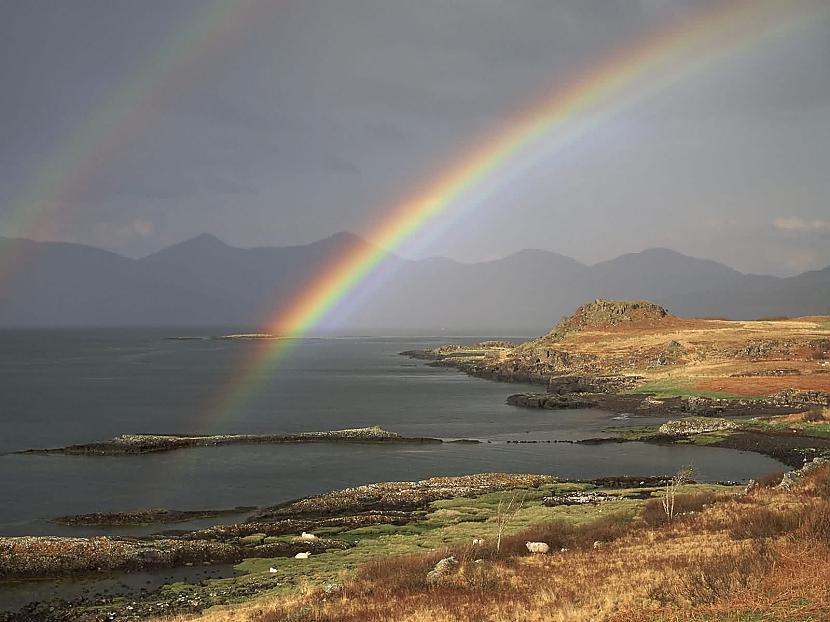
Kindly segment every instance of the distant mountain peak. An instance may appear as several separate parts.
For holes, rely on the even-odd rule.
[[[226,243],[213,234],[207,233],[202,233],[198,235],[182,242],[179,244],[200,245],[210,245],[229,246]]]

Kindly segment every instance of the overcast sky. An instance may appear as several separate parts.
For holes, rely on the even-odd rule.
[[[208,0],[0,0],[0,234],[83,242],[137,257],[205,231],[238,246],[299,244],[347,230],[360,234],[538,96],[616,51],[712,2],[689,0],[281,0],[240,3],[206,45],[193,49],[176,45],[192,23],[205,15]],[[466,214],[405,253],[448,256],[463,261],[489,260],[528,247],[550,249],[589,263],[658,245],[721,261],[746,272],[789,274],[830,265],[830,21],[825,13],[808,24],[726,57],[599,123],[573,146],[547,154],[542,138],[532,167],[453,208]],[[34,226],[10,212],[19,198],[43,182],[44,168],[58,160],[62,169],[87,171],[71,191],[50,196],[52,214]],[[115,141],[96,143],[108,130],[95,124],[118,96]],[[90,143],[102,153],[65,153],[68,145]]]

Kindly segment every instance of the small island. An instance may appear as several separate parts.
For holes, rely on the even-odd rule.
[[[38,449],[29,449],[18,453],[29,454],[54,454],[103,456],[114,455],[137,455],[200,447],[214,447],[230,445],[321,443],[443,443],[441,439],[422,437],[404,437],[376,426],[372,427],[278,435],[253,435],[249,434],[229,435],[176,435],[154,434],[125,434],[106,441],[87,443],[58,448]]]

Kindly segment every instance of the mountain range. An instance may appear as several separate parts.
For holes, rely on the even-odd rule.
[[[444,258],[409,260],[388,253],[373,273],[336,305],[320,327],[321,333],[352,334],[434,334],[442,330],[457,334],[540,334],[582,303],[597,298],[650,299],[683,316],[753,319],[763,317],[830,314],[830,267],[787,278],[746,274],[714,261],[689,257],[672,250],[655,248],[591,265],[546,250],[524,250],[498,260],[466,264]],[[314,278],[345,253],[368,249],[369,243],[350,233],[343,233],[306,245],[283,247],[237,248],[206,233],[137,260],[80,244],[0,238],[0,327],[84,326],[222,326],[250,330],[261,330],[314,282]]]

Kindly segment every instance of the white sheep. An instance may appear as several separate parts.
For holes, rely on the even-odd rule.
[[[486,543],[484,538],[473,538],[472,541],[472,545],[475,546],[482,546]]]
[[[273,574],[278,572],[278,570],[277,569],[273,567],[269,567],[269,573]]]
[[[308,542],[313,541],[317,541],[318,539],[319,538],[315,535],[304,531],[301,534],[300,538],[302,541],[306,541]]]
[[[547,543],[541,542],[527,542],[526,546],[529,552],[533,554],[547,554],[549,551],[549,547]]]
[[[301,552],[297,553],[294,557],[296,559],[308,559],[311,555],[311,553],[307,551],[308,552]]]

